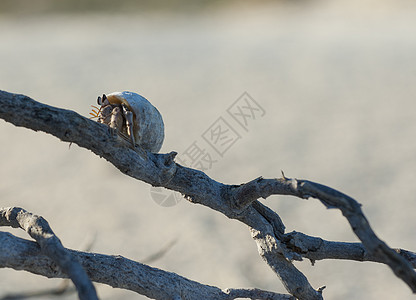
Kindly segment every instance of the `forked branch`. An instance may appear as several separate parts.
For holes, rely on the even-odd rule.
[[[315,197],[328,207],[340,209],[349,222],[354,232],[361,241],[366,253],[363,257],[389,265],[396,275],[406,282],[413,292],[416,292],[416,274],[407,256],[402,255],[391,249],[375,235],[361,209],[360,204],[348,196],[328,187],[310,181],[291,179],[284,176],[279,179],[268,179],[258,178],[248,183],[239,185],[226,185],[209,178],[204,172],[184,167],[174,162],[175,152],[167,154],[154,154],[138,148],[127,147],[109,133],[106,126],[92,121],[74,112],[45,105],[33,100],[29,97],[0,91],[0,118],[19,126],[46,132],[55,136],[63,141],[74,143],[91,151],[109,161],[123,173],[127,175],[155,186],[160,186],[183,193],[188,201],[209,207],[243,223],[248,225],[259,250],[260,255],[282,281],[288,291],[294,296],[300,299],[322,299],[322,289],[313,289],[306,277],[292,264],[291,260],[299,260],[305,257],[313,259],[324,259],[324,251],[320,251],[320,257],[314,258],[309,249],[311,239],[293,234],[285,234],[283,222],[276,213],[258,201],[259,198],[266,198],[271,195],[291,195],[302,198]],[[302,244],[309,251],[303,251]],[[327,253],[329,259],[331,254]]]
[[[49,264],[58,268],[72,280],[78,291],[79,297],[81,299],[98,299],[95,289],[85,271],[74,257],[63,246],[58,237],[54,234],[47,221],[41,217],[32,214],[20,208],[7,208],[3,209],[0,209],[0,226],[8,226],[25,230],[37,243],[40,247],[40,251],[49,258],[50,258],[53,263]],[[2,253],[10,253],[13,246],[7,250],[3,250]],[[4,247],[4,243],[0,244]]]
[[[185,278],[174,273],[168,272],[119,256],[114,256],[70,250],[66,249],[69,254],[82,265],[92,281],[109,285],[116,288],[131,290],[154,299],[173,299],[194,300],[207,299],[230,300],[242,297],[257,299],[274,299],[279,300],[294,299],[293,296],[255,289],[232,289],[222,290],[216,287],[202,284]],[[67,274],[60,269],[54,260],[44,254],[37,243],[16,237],[8,233],[0,232],[0,267],[9,267],[18,270],[24,270],[51,278],[68,278]],[[10,210],[20,210],[14,208]]]

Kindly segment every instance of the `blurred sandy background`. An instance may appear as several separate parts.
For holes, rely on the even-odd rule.
[[[266,111],[265,116],[252,122],[247,133],[234,124],[242,137],[207,173],[216,180],[237,184],[262,176],[269,178],[279,177],[282,169],[288,177],[305,178],[337,188],[358,200],[377,234],[391,246],[416,251],[415,194],[416,190],[416,3],[412,1],[298,1],[274,2],[189,2],[185,1],[136,3],[131,1],[108,3],[73,1],[75,6],[52,6],[50,1],[2,1],[0,5],[0,89],[25,94],[43,103],[74,110],[86,117],[99,94],[125,90],[136,91],[148,98],[162,112],[166,127],[166,139],[161,152],[177,151],[181,153],[195,141],[209,150],[201,135],[246,90]],[[246,226],[204,207],[183,200],[173,207],[162,207],[151,199],[149,186],[120,174],[113,166],[86,150],[71,146],[43,133],[37,133],[0,121],[1,148],[0,206],[20,206],[47,219],[66,247],[79,249],[96,235],[92,251],[109,254],[118,254],[139,261],[177,239],[176,245],[162,258],[151,265],[221,288],[256,287],[285,293],[279,280],[260,258]],[[380,264],[345,261],[320,261],[313,267],[307,261],[295,264],[306,274],[314,288],[326,285],[325,299],[412,299],[410,289],[392,274],[389,268]],[[279,212],[289,231],[294,230],[331,240],[358,241],[339,211],[325,209],[318,201],[274,196],[262,202]],[[15,290],[34,290],[58,285],[61,280],[51,280],[24,272],[2,269],[0,273],[0,296]],[[97,284],[100,299],[144,299],[135,293]],[[10,230],[16,235],[27,237],[24,232]],[[77,299],[72,294],[64,299]]]

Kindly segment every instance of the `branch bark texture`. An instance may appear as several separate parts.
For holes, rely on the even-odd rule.
[[[51,259],[56,265],[61,270],[72,280],[78,291],[79,297],[81,299],[98,299],[95,289],[86,273],[79,263],[63,246],[58,237],[54,234],[47,221],[43,218],[32,214],[20,208],[7,208],[3,209],[0,209],[0,226],[9,226],[15,228],[20,228],[26,231],[37,242],[40,247],[41,252]]]
[[[119,256],[114,256],[77,251],[66,249],[83,267],[91,280],[118,288],[131,290],[154,299],[174,299],[193,300],[208,299],[229,300],[241,297],[256,299],[296,299],[292,296],[255,289],[230,289],[222,290],[217,287],[202,284],[185,278],[174,273],[168,272]],[[7,267],[19,270],[24,270],[51,278],[67,278],[66,273],[59,268],[54,261],[44,254],[37,243],[16,237],[8,233],[0,232],[0,267]]]

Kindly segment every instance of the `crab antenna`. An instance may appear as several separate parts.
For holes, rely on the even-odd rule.
[[[100,117],[101,107],[99,108],[95,106],[91,105],[92,108],[93,106],[92,112],[88,113],[93,117],[90,117],[90,119],[94,118],[98,118]]]

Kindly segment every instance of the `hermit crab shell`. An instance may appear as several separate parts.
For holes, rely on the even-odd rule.
[[[158,110],[146,99],[140,95],[132,92],[125,91],[123,92],[116,92],[106,95],[108,100],[112,104],[125,104],[132,113],[133,111],[133,132],[136,143],[143,148],[152,152],[158,152],[161,148],[164,138],[164,125],[162,117]]]

